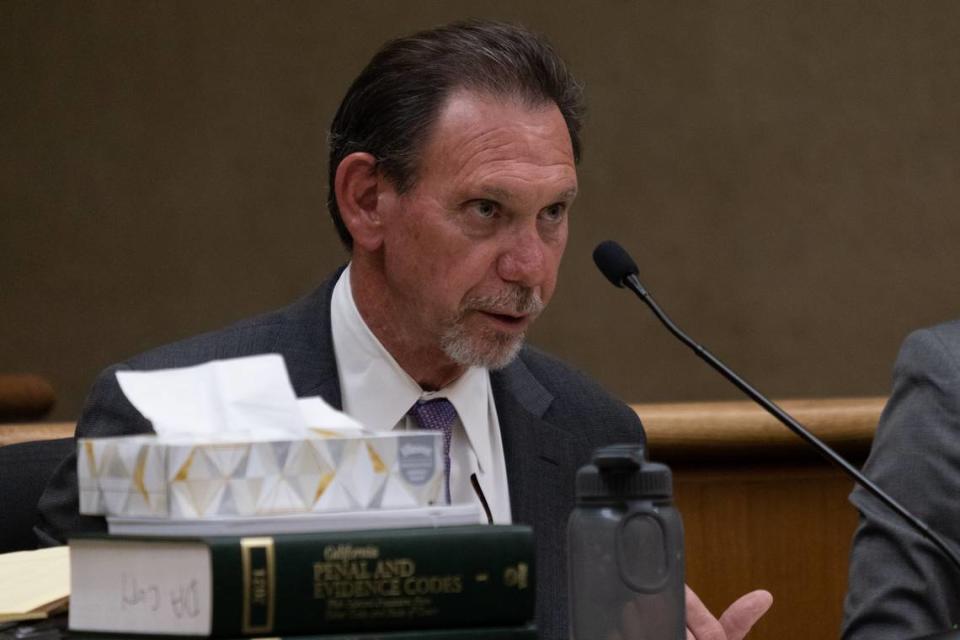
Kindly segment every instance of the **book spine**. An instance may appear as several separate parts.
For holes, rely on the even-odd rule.
[[[313,534],[205,540],[210,547],[213,570],[213,635],[273,636],[400,629],[523,625],[532,619],[534,610],[533,542],[531,529],[520,526],[472,526],[443,528]]]

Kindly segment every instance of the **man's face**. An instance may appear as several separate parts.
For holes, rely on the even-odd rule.
[[[389,307],[408,341],[428,351],[439,349],[456,364],[497,368],[507,365],[521,345],[525,331],[552,296],[568,232],[568,213],[578,186],[571,143],[564,119],[555,104],[531,107],[517,101],[460,91],[449,97],[423,148],[415,186],[403,196],[388,190],[380,195],[384,213],[383,257]]]

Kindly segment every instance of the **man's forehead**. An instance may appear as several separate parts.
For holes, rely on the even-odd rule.
[[[566,192],[576,189],[575,163],[569,133],[562,115],[554,103],[531,105],[526,101],[510,96],[503,97],[467,91],[457,91],[447,99],[423,148],[421,168],[426,172],[439,170],[445,173],[481,172],[493,165],[514,163],[527,165],[535,170],[554,176],[562,175],[569,184],[561,188]]]

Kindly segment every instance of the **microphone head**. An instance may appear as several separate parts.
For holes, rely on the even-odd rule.
[[[615,241],[610,240],[599,243],[593,253],[593,259],[598,268],[611,283],[618,287],[623,287],[627,277],[638,275],[638,267],[629,254]]]

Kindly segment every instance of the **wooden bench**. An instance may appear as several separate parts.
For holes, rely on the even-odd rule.
[[[718,402],[633,405],[646,426],[650,458],[670,465],[674,472],[675,498],[685,523],[688,582],[717,615],[738,596],[754,588],[766,588],[774,594],[774,606],[749,637],[753,640],[803,640],[839,637],[850,543],[858,515],[847,499],[853,483],[763,410],[749,402]],[[867,455],[885,398],[857,398],[784,401],[778,404],[858,467]]]
[[[6,424],[0,423],[0,446],[22,442],[56,439],[74,436],[75,422],[48,422],[46,423],[12,423]]]

